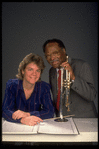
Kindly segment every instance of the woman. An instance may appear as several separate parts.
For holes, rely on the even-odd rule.
[[[45,119],[53,117],[54,113],[54,109],[52,103],[50,92],[50,88],[49,84],[43,81],[41,81],[41,78],[40,78],[45,66],[43,61],[41,57],[37,55],[30,53],[30,54],[26,56],[20,64],[19,63],[18,74],[15,76],[19,79],[11,79],[7,82],[6,86],[5,95],[3,103],[3,107],[2,110],[3,110],[2,114],[5,119],[11,122],[16,122],[28,125],[35,125],[41,121],[44,121],[41,119]]]

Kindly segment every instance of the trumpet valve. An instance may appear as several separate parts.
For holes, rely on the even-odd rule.
[[[63,85],[64,87],[70,89],[70,84],[72,83],[68,80],[64,80]]]

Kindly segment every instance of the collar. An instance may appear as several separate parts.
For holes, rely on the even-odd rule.
[[[58,73],[59,69],[60,68],[56,68],[57,73]],[[61,67],[60,70],[62,69]]]
[[[58,70],[60,69],[56,68],[57,74],[58,72]]]

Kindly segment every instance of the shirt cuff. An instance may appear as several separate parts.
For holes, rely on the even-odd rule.
[[[40,115],[39,111],[34,111],[30,112],[30,114],[31,115],[35,116],[40,117]]]

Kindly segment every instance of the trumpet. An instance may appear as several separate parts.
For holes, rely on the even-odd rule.
[[[70,72],[68,70],[64,70],[66,74],[66,77],[63,81],[63,86],[65,89],[65,106],[66,106],[68,113],[70,111],[69,102],[70,88],[71,81],[70,80]],[[68,63],[68,56],[66,56],[66,60]]]
[[[62,66],[61,69],[61,89],[60,100],[60,104],[59,109],[60,119],[56,119],[56,121],[63,122],[61,121],[65,121],[67,120],[63,118],[62,110],[63,108],[63,100],[65,97],[65,105],[68,112],[70,111],[69,94],[70,96],[70,87],[71,83],[70,78],[70,73],[67,69],[66,71]],[[68,58],[70,57],[66,56],[66,60],[68,63]]]

